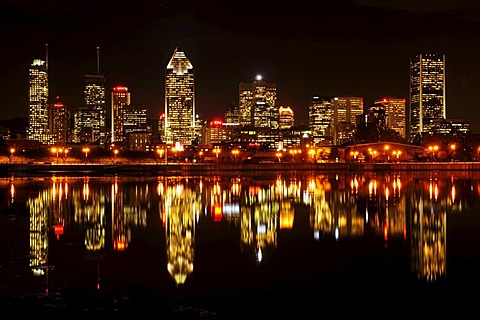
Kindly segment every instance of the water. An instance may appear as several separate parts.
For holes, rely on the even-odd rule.
[[[0,297],[4,313],[43,319],[69,319],[153,317],[160,319],[215,319],[292,317],[299,319],[323,316],[368,316],[375,319],[390,316],[469,314],[476,310],[480,271],[480,175],[476,172],[338,172],[334,173],[285,171],[272,174],[260,172],[239,175],[233,174],[195,176],[136,177],[132,176],[84,177],[62,176],[0,178]]]

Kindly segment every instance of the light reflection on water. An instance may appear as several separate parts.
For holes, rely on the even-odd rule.
[[[4,235],[11,255],[2,257],[4,274],[4,295],[14,298],[32,292],[59,296],[63,306],[69,294],[113,296],[105,309],[118,310],[118,294],[129,301],[135,296],[159,296],[173,305],[187,301],[201,301],[216,311],[239,307],[229,301],[205,302],[209,297],[228,296],[240,297],[240,292],[249,293],[250,299],[265,294],[272,296],[294,293],[289,303],[297,307],[315,296],[303,292],[318,288],[346,291],[359,286],[376,286],[379,290],[411,290],[441,285],[441,288],[459,288],[465,280],[478,284],[478,275],[464,273],[479,263],[480,249],[470,241],[478,235],[480,179],[473,173],[422,172],[408,173],[330,173],[284,173],[267,176],[183,176],[144,178],[123,176],[107,177],[70,177],[12,178],[0,180],[3,217],[18,216],[1,222],[11,232]],[[20,244],[28,242],[28,251]],[[323,297],[320,289],[316,296]]]

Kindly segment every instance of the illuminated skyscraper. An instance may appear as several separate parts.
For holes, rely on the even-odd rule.
[[[48,144],[50,139],[49,130],[49,110],[48,105],[49,93],[48,70],[47,61],[39,59],[34,59],[29,70],[29,124],[27,134],[28,139],[33,140],[37,140],[44,144]]]
[[[332,97],[324,97],[314,96],[311,104],[309,108],[309,127],[312,133],[313,141],[315,145],[324,144],[330,144],[331,142],[330,134],[332,123]]]
[[[440,121],[446,118],[446,100],[445,95],[446,91],[445,82],[445,54],[419,54],[410,60],[410,97],[409,120],[409,139],[411,140],[426,133],[431,134],[436,122]]]
[[[187,58],[184,52],[178,47],[176,47],[166,69],[165,94],[165,135],[167,144],[174,144],[179,143],[183,145],[191,145],[194,138],[195,126],[195,103],[194,80],[194,73],[193,66]]]
[[[406,103],[405,99],[401,98],[395,98],[390,97],[386,98],[375,100],[375,104],[381,104],[385,106],[386,110],[386,121],[388,128],[394,130],[398,132],[402,138],[406,137],[405,133],[406,125]]]
[[[272,128],[271,123],[273,119],[278,119],[278,110],[276,107],[276,102],[277,96],[276,91],[277,87],[276,83],[268,83],[262,80],[261,76],[258,75],[253,83],[239,83],[239,122],[241,126],[246,126],[265,127]],[[277,123],[277,129],[278,127],[278,120]]]
[[[93,142],[104,143],[106,138],[106,102],[105,79],[104,75],[99,75],[99,70],[98,53],[99,49],[97,46],[97,74],[90,74],[84,75],[85,86],[84,90],[85,106],[83,114],[85,119],[89,119],[89,121],[84,121],[85,125],[91,129]]]
[[[69,130],[69,114],[66,105],[62,102],[58,96],[57,96],[55,101],[52,106],[51,111],[51,126],[52,140],[52,144],[56,144],[58,146],[66,146],[68,141]]]
[[[111,94],[111,142],[120,142],[124,141],[124,111],[126,107],[130,105],[130,94],[127,87],[121,86],[115,86]]]
[[[356,129],[356,117],[363,114],[363,97],[354,97],[349,96],[345,97],[334,97],[332,100],[332,113],[333,141],[334,144],[341,144],[351,139],[355,129]]]
[[[292,109],[288,106],[286,107],[280,106],[279,109],[279,128],[282,129],[289,129],[293,127],[294,125],[294,113]]]

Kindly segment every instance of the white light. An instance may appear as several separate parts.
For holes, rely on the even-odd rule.
[[[257,75],[256,78],[256,80],[262,80],[262,76],[261,75]]]

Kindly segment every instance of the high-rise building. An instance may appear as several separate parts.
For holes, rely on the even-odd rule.
[[[48,66],[46,61],[39,59],[34,59],[29,70],[29,124],[27,132],[27,138],[30,140],[37,140],[44,144],[48,144],[50,139],[49,124],[49,107],[48,103],[49,95]]]
[[[375,100],[375,104],[381,104],[385,106],[386,119],[386,123],[389,129],[394,130],[398,132],[402,138],[406,138],[406,100],[403,98],[386,97],[384,98]]]
[[[312,133],[312,140],[315,145],[321,145],[330,144],[332,139],[331,139],[330,135],[332,123],[332,97],[324,97],[314,96],[311,104],[309,108],[309,127]]]
[[[130,133],[144,133],[148,132],[147,119],[147,109],[140,105],[130,104],[123,109],[123,134],[126,139]]]
[[[84,125],[87,127],[82,129],[86,131],[90,129],[92,133],[92,142],[98,143],[102,144],[106,142],[106,100],[105,79],[104,75],[99,74],[99,47],[97,47],[97,74],[88,74],[84,75],[85,86],[84,91],[85,106],[84,113]]]
[[[276,92],[277,87],[276,83],[268,83],[264,81],[260,75],[257,75],[255,81],[251,83],[239,83],[239,122],[241,126],[267,127],[271,127],[271,121],[278,118],[278,110],[276,106],[277,93]]]
[[[239,106],[235,102],[231,102],[227,107],[227,109],[224,115],[224,119],[225,123],[234,124],[238,124],[239,122]]]
[[[280,106],[279,109],[279,128],[282,129],[291,129],[294,125],[294,113],[292,109],[288,106],[286,107]]]
[[[128,88],[124,86],[115,86],[111,94],[111,143],[119,142],[123,142],[125,137],[124,134],[124,111],[130,104],[130,92],[128,92]]]
[[[89,115],[90,121],[84,124],[90,128],[91,128],[93,142],[102,144],[105,143],[106,133],[106,102],[105,79],[104,75],[95,74],[97,75],[84,75],[85,85],[84,93],[86,110]]]
[[[418,54],[410,60],[410,85],[409,126],[408,139],[412,140],[426,133],[431,134],[436,123],[446,118],[446,105],[445,68],[445,54],[429,54]]]
[[[169,144],[191,145],[194,138],[195,128],[195,102],[194,71],[193,66],[180,47],[176,47],[166,69],[165,94],[165,132],[166,142]]]
[[[345,97],[334,97],[332,100],[332,117],[333,139],[333,144],[341,144],[351,139],[356,128],[357,116],[363,115],[363,97],[343,96]]]
[[[68,142],[69,132],[69,115],[68,110],[66,106],[60,99],[61,98],[57,96],[51,108],[51,130],[52,138],[51,143],[60,146],[66,146]]]

